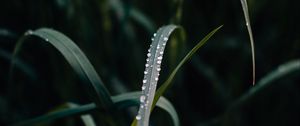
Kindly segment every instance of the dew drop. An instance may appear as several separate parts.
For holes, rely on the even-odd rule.
[[[141,118],[140,114],[139,116],[138,114],[136,117],[137,120],[140,120]]]
[[[29,35],[33,34],[33,31],[32,30],[28,30],[25,34],[25,35]]]
[[[150,57],[151,55],[151,53],[148,53],[147,56]]]
[[[145,71],[144,70],[144,74],[147,74],[149,72]]]
[[[163,51],[161,51],[160,53],[162,56],[163,52]]]
[[[161,60],[160,60],[156,62],[158,63],[156,64],[161,64]]]
[[[153,36],[154,36],[155,38],[156,34],[155,32]]]
[[[166,41],[169,39],[166,37],[164,37],[163,40]]]
[[[161,44],[164,46],[167,44],[165,43]]]
[[[152,41],[154,41],[154,38],[151,38]]]
[[[247,26],[250,24],[247,22],[246,25]]]
[[[142,86],[142,90],[145,90],[146,88],[146,86]]]
[[[156,59],[161,60],[162,60],[162,56],[160,56]]]
[[[45,41],[49,42],[48,41],[50,40],[46,38]]]
[[[147,58],[146,60],[148,63],[149,59],[149,58]]]
[[[140,98],[140,102],[143,103],[144,103],[146,98],[143,94]]]
[[[145,64],[145,67],[149,67],[149,64]]]
[[[148,53],[149,52],[152,50],[148,49]]]
[[[158,77],[156,77],[155,80],[158,81]]]
[[[147,81],[148,80],[143,80],[143,83],[146,83]]]
[[[160,71],[161,69],[162,68],[157,68],[157,71]]]

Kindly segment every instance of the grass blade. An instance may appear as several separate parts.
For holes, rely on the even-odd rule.
[[[245,0],[241,0],[241,2],[245,18],[246,24],[248,31],[251,45],[252,61],[252,68],[253,74],[252,72],[253,79],[252,84],[255,85],[255,80],[256,82],[255,77],[255,52],[254,41],[252,32],[250,20],[249,15],[247,1]]]
[[[38,123],[45,122],[49,122],[58,119],[66,117],[75,116],[79,115],[86,114],[91,111],[93,111],[97,109],[97,107],[94,103],[90,103],[90,104],[80,106],[61,110],[59,111],[53,112],[31,119],[18,123],[12,126],[30,126]],[[113,96],[112,99],[114,103],[119,109],[126,108],[132,106],[138,106],[139,104],[139,98],[142,92],[129,92],[131,93],[120,94],[122,95]],[[172,104],[171,104],[166,98],[162,97],[158,100],[157,106],[163,109],[169,113],[172,118],[175,125],[176,126],[180,125],[179,124],[179,120],[178,115]]]
[[[154,107],[153,105],[155,105],[156,104],[158,100],[163,94],[167,89],[168,88],[171,86],[171,83],[177,72],[187,60],[189,60],[194,53],[208,41],[210,37],[216,33],[222,26],[219,27],[215,29],[206,36],[191,50],[180,62],[172,72],[169,76],[168,78],[161,86],[157,91],[157,93],[155,95],[152,106],[151,105],[151,111],[152,111]],[[132,126],[135,126],[137,120],[133,120],[135,121],[132,124]]]
[[[46,41],[42,42],[47,42],[54,46],[66,59],[75,71],[83,81],[85,83],[89,93],[91,93],[90,96],[95,103],[96,103],[98,107],[102,107],[106,109],[110,108],[114,105],[113,104],[112,100],[110,99],[110,95],[108,91],[105,87],[103,83],[90,62],[89,61],[88,59],[76,44],[70,39],[61,33],[57,31],[50,29],[46,28],[42,28],[34,31],[28,31],[20,40],[17,44],[15,50],[14,55],[15,55],[19,52],[22,45],[25,39],[29,36],[36,36]],[[13,60],[12,62],[12,66],[13,66],[14,62]]]
[[[84,114],[86,115],[81,115],[81,119],[83,122],[85,126],[96,126],[96,125],[93,118],[90,114]],[[78,108],[80,105],[70,102],[69,102],[65,104],[67,105],[66,106],[69,108]]]
[[[246,101],[253,96],[264,89],[272,84],[272,82],[295,71],[299,71],[300,69],[300,59],[296,59],[298,60],[294,60],[279,66],[278,68],[272,71],[267,75],[260,80],[255,87],[251,88],[248,93],[247,93],[244,95],[232,105],[234,106],[238,105]],[[232,108],[234,108],[233,106]]]
[[[161,97],[166,90],[171,86],[171,83],[177,72],[183,65],[185,63],[192,57],[194,53],[208,41],[222,26],[221,26],[217,28],[212,31],[207,35],[192,49],[180,62],[172,72],[169,76],[167,80],[161,85],[157,91],[157,93],[155,95],[154,101],[152,105],[152,108],[151,108],[152,110],[154,106],[153,105],[155,105],[159,98],[160,97]]]
[[[161,96],[156,105],[157,106],[163,109],[168,112],[172,119],[175,126],[179,126],[180,123],[178,115],[175,109],[171,103],[170,101],[163,97],[162,98]],[[128,93],[116,96],[112,98],[115,103],[128,102],[130,102],[123,99],[131,99],[135,101],[131,101],[131,103],[129,103],[129,105],[139,105],[140,95],[141,97],[142,92],[130,92],[132,93]],[[121,103],[124,104],[124,105],[116,105],[119,107],[129,107],[128,104],[128,103]],[[126,105],[127,106],[123,106],[125,105]]]
[[[191,58],[192,55],[203,45],[208,41],[211,36],[219,30],[222,26],[219,27],[215,29],[202,39],[181,61],[172,72],[169,76],[168,78],[157,91],[153,99],[153,104],[152,102],[150,110],[147,111],[151,112],[152,111],[155,105],[159,99],[161,97],[168,87],[170,87],[172,81],[177,72],[186,61]],[[145,104],[141,103],[139,113],[134,121],[133,120],[132,126],[136,126],[137,124],[140,126],[147,126],[148,124],[148,122],[141,122],[142,118],[146,118],[144,117],[138,117],[145,113],[140,112],[143,107],[145,108]],[[147,91],[143,91],[143,95],[141,97],[141,101],[147,101],[146,97],[144,100],[144,96],[151,92]],[[153,43],[158,40],[154,38],[153,40],[152,46],[150,46],[150,56],[151,54],[151,50],[154,44],[156,48],[157,44],[158,43]],[[142,88],[142,89],[147,90],[145,89],[149,88],[149,83],[145,83],[144,83]],[[156,34],[154,37],[155,37],[158,35],[162,34],[164,33],[160,30],[165,28],[166,27],[162,27]],[[149,76],[145,75],[143,82],[148,81],[147,79],[149,79]],[[173,26],[173,30],[169,29],[165,29],[170,31],[167,33],[171,33],[176,27]],[[149,63],[149,62],[147,60],[146,68]],[[145,72],[148,71],[147,67]],[[153,66],[152,69],[156,67],[154,66]],[[152,86],[150,89],[153,90]],[[155,92],[154,90],[152,93]],[[148,120],[145,121],[149,121],[149,118]],[[150,101],[149,103],[151,103]],[[150,97],[150,94],[149,95]]]
[[[71,108],[62,110],[56,112],[52,112],[45,115],[41,116],[31,119],[23,121],[24,122],[17,123],[11,126],[30,126],[34,125],[38,123],[44,122],[48,122],[65,117],[75,116],[76,115],[85,114],[91,111],[96,109],[97,108],[95,104],[94,103],[90,103],[92,104],[83,105],[79,107],[75,108]]]
[[[136,117],[139,126],[148,126],[151,111],[151,107],[154,97],[159,76],[159,73],[161,69],[161,65],[165,46],[168,40],[171,33],[178,27],[174,25],[168,25],[160,28],[154,35],[152,39],[152,42],[148,51],[145,68],[144,75],[142,90],[142,94],[140,97],[140,101],[141,103],[139,109],[138,114]]]

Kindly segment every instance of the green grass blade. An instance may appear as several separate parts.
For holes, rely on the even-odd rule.
[[[52,112],[42,116],[37,117],[32,119],[26,120],[22,122],[12,125],[13,126],[30,126],[34,125],[38,123],[44,122],[48,122],[65,117],[76,116],[76,115],[85,114],[91,111],[96,109],[96,105],[92,103],[91,104],[83,105],[79,107],[75,108],[71,108],[62,110],[56,112]]]
[[[241,2],[245,18],[246,22],[246,24],[248,31],[251,45],[252,59],[252,67],[253,71],[252,69],[253,73],[252,72],[253,79],[252,84],[254,85],[256,80],[255,79],[255,72],[256,74],[255,69],[255,52],[254,41],[252,32],[250,20],[249,15],[247,1],[245,0],[241,0]]]
[[[27,64],[23,61],[20,59],[15,58],[14,60],[15,66],[23,72],[24,72],[25,75],[30,76],[28,77],[32,80],[37,80],[37,76],[35,71],[34,70],[31,66]],[[9,52],[7,52],[7,51],[0,48],[0,59],[2,58],[8,61],[8,62],[12,61],[13,57],[13,55]],[[10,81],[10,79],[7,80]]]
[[[96,126],[95,122],[93,118],[90,114],[84,114],[86,115],[81,115],[81,119],[83,122],[85,126]],[[66,105],[68,108],[76,108],[80,107],[80,105],[70,102],[67,102]]]
[[[151,108],[152,110],[154,106],[153,105],[155,105],[159,98],[160,97],[161,97],[166,90],[171,86],[171,83],[179,69],[183,66],[183,64],[187,62],[200,47],[202,47],[214,34],[223,26],[221,26],[217,28],[212,31],[207,35],[192,49],[180,62],[172,72],[164,83],[160,86],[155,95],[154,101],[152,105],[152,108]]]
[[[43,28],[33,31],[28,31],[21,39],[17,44],[15,51],[15,55],[18,53],[26,37],[31,36],[36,36],[46,41],[41,41],[43,42],[47,42],[54,46],[65,58],[83,81],[89,92],[92,99],[97,105],[97,106],[102,107],[106,109],[110,108],[114,105],[113,104],[112,100],[110,99],[110,95],[108,91],[105,87],[103,83],[90,62],[89,61],[88,59],[76,44],[70,39],[61,33],[57,31],[50,29],[44,28]]]
[[[272,71],[260,80],[256,85],[256,86],[250,89],[249,92],[244,95],[233,104],[233,106],[237,106],[246,101],[253,96],[267,87],[272,85],[272,81],[273,82],[276,80],[293,72],[298,71],[300,70],[300,59],[296,59],[298,60],[294,60],[279,66],[278,68]],[[233,108],[235,107],[231,107]]]
[[[159,73],[161,69],[161,65],[165,46],[172,32],[178,27],[174,25],[168,25],[160,28],[154,35],[152,39],[152,42],[148,51],[145,67],[143,83],[142,88],[142,94],[140,97],[140,105],[139,109],[138,114],[136,117],[139,126],[148,126],[151,111],[150,110],[156,90],[157,83],[159,78]]]
[[[157,92],[154,97],[153,102],[151,105],[151,109],[149,111],[151,112],[153,109],[155,105],[159,99],[167,89],[169,86],[170,88],[171,83],[177,72],[186,61],[191,58],[192,55],[202,46],[208,41],[210,37],[214,35],[222,26],[219,27],[215,29],[202,39],[181,61],[172,72],[169,76],[168,78],[157,91]],[[138,117],[133,121],[134,122],[130,125],[135,126],[138,124],[139,126],[143,125],[148,125],[147,123],[139,124],[137,118],[139,119],[142,120]],[[165,29],[164,28],[163,26],[156,34],[156,37],[158,34],[162,34],[162,33],[161,29]],[[148,92],[143,91],[143,95],[147,94]],[[145,79],[149,79],[146,75]],[[143,88],[142,86],[142,89],[146,89],[149,87]],[[144,113],[139,113],[138,116]],[[146,83],[142,85],[144,86],[148,83]],[[151,46],[156,45],[156,43],[155,43]],[[154,43],[156,39],[154,37]],[[140,109],[141,107],[144,104],[141,104]],[[144,100],[145,99],[141,98],[142,99]],[[147,67],[146,70],[147,72]],[[152,87],[151,89],[153,90]],[[143,97],[142,95],[141,97]],[[169,32],[170,34],[170,31]]]
[[[119,103],[118,107],[125,107],[125,108],[130,106],[131,105],[139,105],[140,97],[142,94],[142,92],[130,92],[132,93],[128,93],[116,96],[112,98],[115,103]],[[180,123],[178,115],[175,109],[171,103],[170,101],[163,97],[162,98],[161,96],[156,105],[157,106],[168,112],[172,119],[175,126],[179,126],[179,122]],[[130,103],[124,103],[126,102],[132,102]],[[132,101],[129,100],[131,99]]]
[[[18,123],[12,126],[30,126],[38,123],[45,122],[49,122],[58,119],[66,117],[81,115],[86,114],[97,109],[97,107],[93,102],[89,104],[76,107],[73,107],[57,111],[48,113],[49,114],[44,115]],[[132,106],[138,106],[139,104],[139,98],[141,94],[141,92],[129,92],[131,93],[120,94],[122,95],[113,96],[112,99],[114,103],[119,109],[126,108]],[[173,122],[174,122],[175,126],[179,126],[179,120],[178,115],[172,104],[166,99],[166,98],[162,97],[158,100],[157,106],[168,112],[172,118]]]

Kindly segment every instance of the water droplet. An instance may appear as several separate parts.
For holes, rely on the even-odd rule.
[[[146,98],[143,94],[140,98],[140,102],[143,103],[144,103]]]
[[[159,47],[161,46],[157,46],[157,49],[161,48]]]
[[[158,81],[158,77],[156,77],[155,80]]]
[[[141,104],[140,108],[144,108],[143,104],[142,106]]]
[[[250,24],[247,22],[246,25],[247,26]]]
[[[145,67],[149,67],[149,64],[145,64]]]
[[[169,39],[166,37],[164,37],[163,40],[166,41]]]
[[[144,74],[147,74],[149,72],[145,71],[144,70]]]
[[[147,58],[146,60],[148,63],[149,59],[149,58]]]
[[[148,49],[148,53],[149,52],[152,50]]]
[[[155,38],[156,34],[155,32],[153,36],[154,36]]]
[[[152,41],[154,41],[154,38],[151,38]]]
[[[161,44],[164,46],[167,44],[165,43]]]
[[[146,88],[146,86],[142,86],[142,90],[145,90]]]
[[[162,56],[160,56],[156,59],[161,60],[162,60]]]
[[[141,118],[140,114],[139,116],[138,114],[136,117],[137,120],[140,120]]]
[[[160,60],[156,62],[158,63],[156,64],[161,64],[161,60]]]
[[[147,81],[148,80],[143,80],[143,83],[146,83]]]
[[[33,31],[32,30],[28,30],[25,34],[25,35],[29,35],[33,34]]]
[[[150,57],[151,55],[151,53],[148,53],[147,56]]]
[[[50,40],[46,38],[45,41],[49,42],[48,41]]]
[[[162,56],[163,52],[163,51],[161,51],[160,53]]]
[[[157,68],[157,71],[160,71],[161,69],[162,68]]]

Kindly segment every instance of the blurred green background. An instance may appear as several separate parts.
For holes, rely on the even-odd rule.
[[[239,126],[270,125],[274,126],[295,125],[300,125],[300,72],[295,72],[277,80],[270,86],[258,93],[242,104],[232,107],[232,103],[249,90],[252,86],[251,50],[240,1],[235,0],[88,0],[4,0],[0,2],[0,125],[3,126],[41,115],[66,102],[72,102],[83,104],[91,102],[82,86],[80,81],[69,65],[58,52],[49,45],[32,42],[26,44],[18,57],[17,67],[11,79],[9,79],[9,69],[14,47],[19,38],[28,30],[43,27],[53,28],[63,33],[72,39],[84,52],[94,66],[112,95],[121,94],[127,92],[140,90],[147,50],[150,44],[152,34],[161,26],[173,23],[181,25],[186,31],[186,39],[175,55],[171,47],[167,47],[167,54],[163,64],[161,80],[165,80],[166,76],[182,56],[204,37],[208,32],[221,25],[225,25],[184,67],[176,77],[174,84],[167,92],[165,96],[173,103],[179,115],[182,126],[210,126],[214,125]],[[265,0],[248,0],[249,10],[255,42],[256,52],[257,80],[261,79],[281,64],[300,58],[300,11],[299,7],[300,1],[294,0],[269,1]],[[162,110],[156,109],[151,116],[152,124],[160,126],[171,125],[171,120]],[[80,121],[70,118],[65,118],[53,122],[48,125],[63,125],[67,126],[82,125]],[[124,125],[129,125],[134,117],[134,113],[122,112],[126,116]],[[98,122],[101,126],[101,118],[97,118]],[[33,38],[27,41],[39,41]]]

